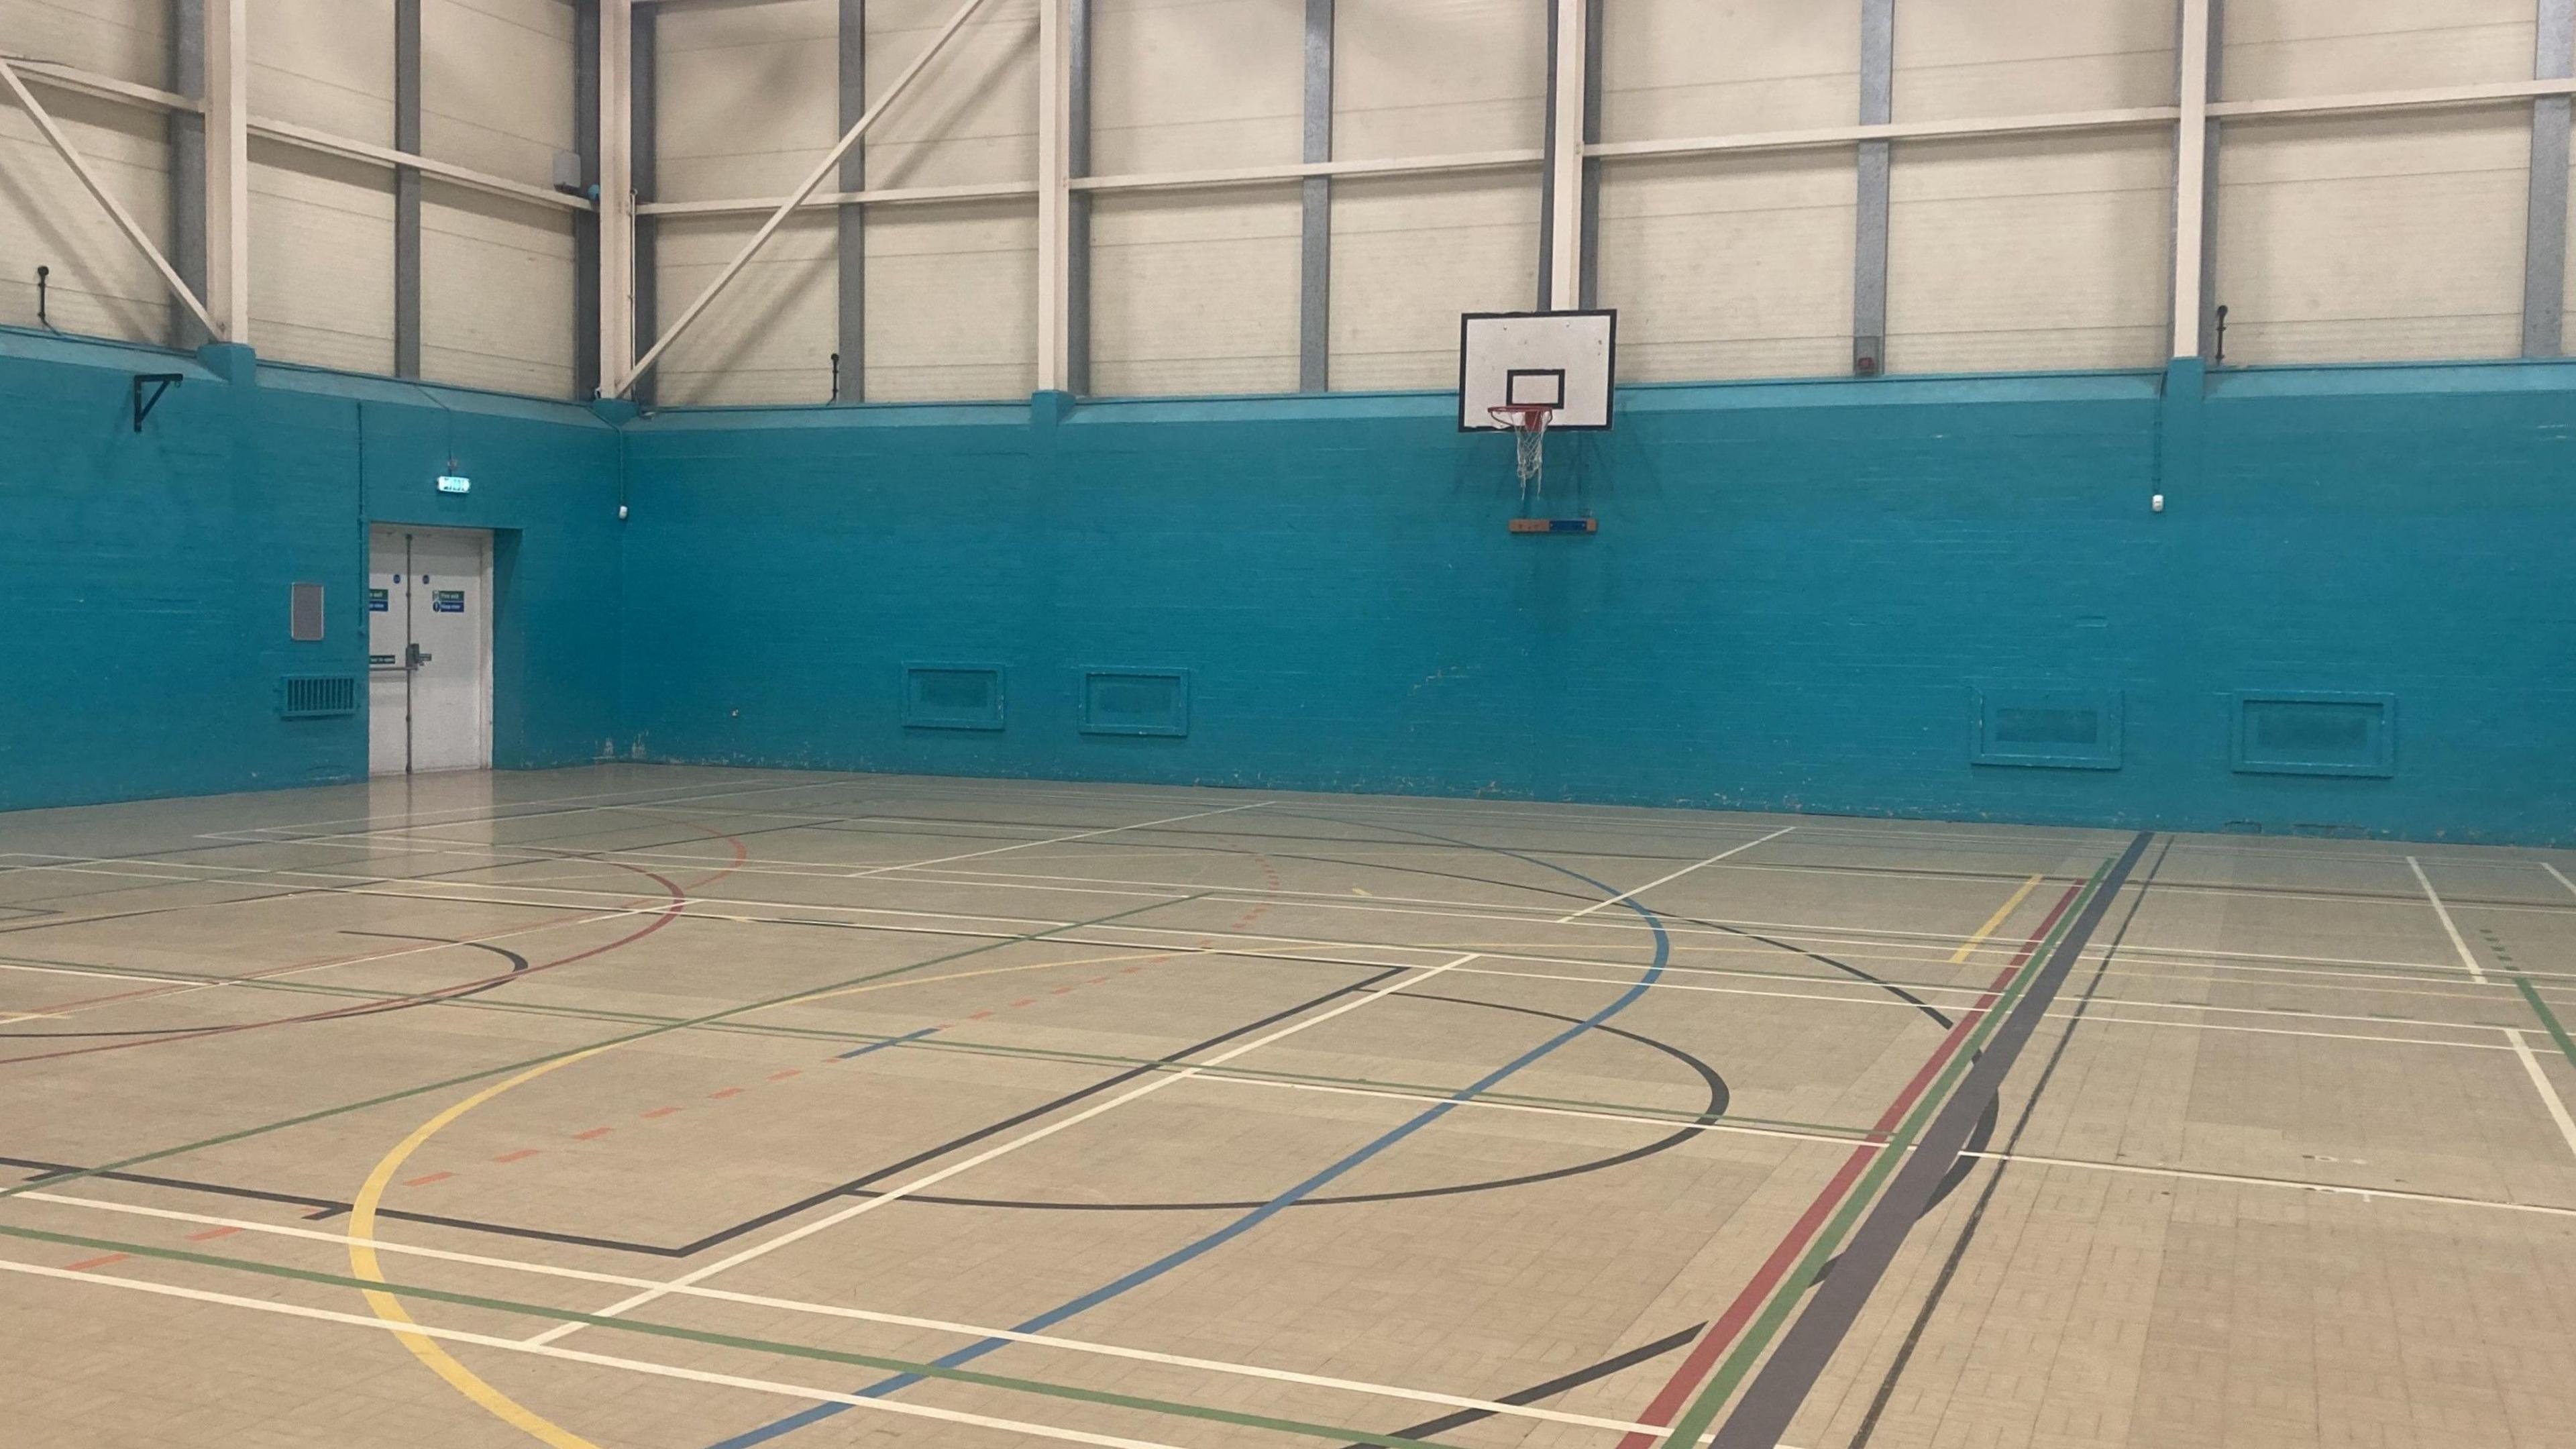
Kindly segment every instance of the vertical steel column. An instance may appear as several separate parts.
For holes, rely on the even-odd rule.
[[[202,0],[204,85],[206,287],[203,297],[212,331],[224,342],[245,343],[252,341],[248,225],[247,0]]]
[[[633,0],[597,0],[598,20],[599,177],[598,182],[599,292],[597,346],[597,394],[606,399],[622,395],[631,379],[637,351],[637,232],[634,202],[634,104],[637,86],[634,43],[637,21]]]
[[[576,211],[570,220],[576,267],[573,323],[574,397],[586,399],[597,394],[600,380],[598,351],[601,282],[599,213]],[[575,0],[574,87],[574,131],[579,185],[594,199],[600,194],[600,142],[599,0]]]
[[[2534,358],[2560,357],[2563,347],[2570,150],[2571,100],[2565,95],[2536,98],[2530,152],[2522,355]],[[2576,0],[2539,0],[2534,79],[2566,79],[2576,74]]]
[[[1300,264],[1299,389],[1305,392],[1325,392],[1329,386],[1331,241],[1331,177],[1317,176],[1303,180]],[[1332,161],[1335,0],[1305,0],[1302,161],[1311,164]]]
[[[1599,307],[1602,302],[1602,161],[1588,154],[1581,162],[1585,196],[1582,200],[1582,274],[1573,297],[1577,307]],[[1605,0],[1584,0],[1584,144],[1597,144],[1602,138],[1602,14],[1610,7]]]
[[[207,264],[205,117],[199,112],[173,109],[166,117],[166,137],[169,148],[168,201],[170,216],[169,261],[186,285],[202,297],[206,288]],[[202,102],[206,91],[204,0],[170,0],[169,90]],[[187,308],[173,301],[170,317],[170,340],[174,347],[189,351],[210,339]]]
[[[832,401],[856,401],[864,399],[865,327],[865,243],[863,207],[852,202],[836,206],[837,317],[838,380]],[[844,133],[864,116],[866,105],[865,0],[838,0],[838,129]],[[865,142],[852,148],[840,164],[839,189],[853,193],[865,190]]]
[[[1088,191],[1068,191],[1066,199],[1066,390],[1079,396],[1090,393],[1092,273],[1091,230],[1094,198]],[[1068,19],[1067,117],[1065,139],[1066,174],[1071,178],[1089,175],[1091,168],[1092,50],[1092,0],[1070,0]]]
[[[2211,0],[2183,0],[2178,58],[2179,120],[2174,205],[2175,225],[2170,356],[2181,358],[2205,358],[2204,341],[2209,329],[2204,262],[2208,237],[2209,116],[2213,27]]]
[[[1069,331],[1069,160],[1066,143],[1071,124],[1069,16],[1070,0],[1038,0],[1037,214],[1035,391],[1054,392],[1070,390]]]
[[[1564,310],[1574,307],[1583,268],[1582,223],[1583,136],[1588,104],[1586,52],[1590,29],[1584,0],[1551,0],[1548,16],[1547,47],[1548,75],[1544,122],[1538,293],[1539,310]]]
[[[397,165],[394,169],[394,261],[393,370],[396,377],[416,380],[421,375],[422,175],[416,167]],[[422,153],[422,0],[394,0],[394,149],[416,155]]]
[[[1859,376],[1877,376],[1885,370],[1890,222],[1891,142],[1871,139],[1857,145],[1853,346],[1852,372]],[[1892,123],[1894,0],[1861,0],[1860,124],[1885,125]]]
[[[658,186],[658,7],[638,6],[634,12],[630,66],[631,97],[628,105],[630,200],[627,208],[632,239],[632,330],[626,344],[633,358],[660,336],[658,298],[658,218],[635,213],[633,203],[656,199]],[[641,407],[653,407],[659,391],[655,377],[649,374],[633,379],[629,396]]]
[[[2223,122],[2213,117],[2205,119],[2202,146],[2200,253],[2200,329],[2198,357],[2216,361],[2220,350],[2216,312],[2218,301],[2218,192],[2223,141]],[[2205,100],[2222,97],[2223,41],[2225,33],[2225,0],[2209,0]]]

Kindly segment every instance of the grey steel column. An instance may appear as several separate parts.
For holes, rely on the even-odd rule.
[[[1891,146],[1883,139],[1858,143],[1854,289],[1853,370],[1857,376],[1874,376],[1884,372],[1887,319]],[[1860,124],[1885,125],[1892,121],[1894,0],[1861,0]]]
[[[2566,95],[2535,99],[2530,154],[2522,354],[2531,358],[2557,357],[2562,354],[2570,147],[2571,101]],[[2534,79],[2565,79],[2576,73],[2576,0],[2539,0]]]
[[[631,42],[631,170],[634,194],[639,203],[656,198],[658,179],[657,77],[658,67],[658,6],[636,5],[633,10]],[[634,242],[636,347],[639,355],[659,338],[658,305],[658,217],[637,215]],[[658,391],[657,373],[648,372],[636,380],[629,396],[641,408],[653,407]]]
[[[1546,0],[1547,22],[1545,57],[1547,76],[1544,109],[1536,294],[1533,307],[1539,311],[1558,310],[1561,305],[1551,294],[1554,254],[1554,218],[1558,201],[1555,183],[1558,156],[1557,123],[1559,100],[1559,7],[1551,0]]]
[[[1582,237],[1577,306],[1585,310],[1599,307],[1600,209],[1603,163],[1599,157],[1586,157],[1582,165],[1581,230]],[[1588,147],[1601,141],[1604,68],[1605,0],[1585,0],[1584,8],[1586,29],[1584,142]]]
[[[2200,282],[2199,357],[2212,364],[2221,360],[2217,309],[2223,300],[2219,294],[2219,189],[2223,123],[2213,116],[2205,122],[2203,146]],[[2207,95],[2212,101],[2223,97],[2222,82],[2226,0],[2208,0]]]
[[[1093,198],[1090,192],[1075,190],[1067,197],[1067,390],[1080,397],[1091,393],[1092,256],[1091,249]],[[1091,174],[1092,6],[1089,0],[1069,0],[1067,41],[1069,69],[1068,106],[1070,118],[1066,143],[1067,176],[1077,178]]]
[[[574,397],[592,399],[599,391],[599,312],[602,288],[599,213],[574,212],[571,222],[576,268],[574,302]],[[598,0],[576,0],[574,127],[579,185],[595,198],[600,180],[600,93]]]
[[[415,167],[397,166],[394,172],[395,222],[394,255],[394,372],[397,377],[418,378],[421,374],[422,176]],[[398,151],[420,155],[422,144],[422,0],[395,0],[394,145]]]
[[[1331,238],[1331,178],[1316,175],[1302,182],[1301,267],[1299,330],[1299,390],[1321,393],[1329,389]],[[1306,0],[1305,14],[1302,160],[1309,164],[1332,161],[1335,0]]]
[[[201,114],[176,109],[167,116],[166,131],[169,152],[170,264],[193,293],[205,295],[207,265],[205,120]],[[205,93],[205,48],[203,0],[170,0],[169,88],[175,93],[202,100]],[[182,350],[190,350],[211,339],[185,307],[174,304],[171,308],[171,344]]]
[[[865,328],[865,246],[863,208],[853,202],[836,206],[837,228],[838,324],[836,337],[839,356],[838,386],[833,401],[858,401],[864,398]],[[840,128],[845,132],[864,115],[866,100],[865,0],[838,0],[838,75]],[[865,190],[865,142],[851,149],[840,166],[839,187],[847,193]]]

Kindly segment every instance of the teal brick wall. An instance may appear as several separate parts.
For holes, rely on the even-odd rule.
[[[497,528],[504,559],[495,631],[495,760],[510,767],[594,759],[616,732],[619,440],[614,430],[578,408],[259,365],[242,349],[212,349],[202,358],[19,333],[0,333],[0,722],[0,809],[257,789],[364,778],[366,718],[279,719],[275,684],[281,674],[365,674],[364,554],[369,519]],[[289,642],[287,592],[297,580],[326,584],[327,632],[321,643]],[[130,378],[136,373],[182,373],[138,434],[132,426]],[[451,454],[477,478],[467,499],[440,499],[430,484]]]

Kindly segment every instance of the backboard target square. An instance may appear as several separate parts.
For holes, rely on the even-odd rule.
[[[1614,375],[1616,316],[1614,309],[1564,312],[1464,314],[1461,326],[1459,426],[1462,431],[1503,431],[1510,425],[1493,415],[1493,408],[1514,406],[1545,406],[1553,409],[1547,431],[1609,429]]]

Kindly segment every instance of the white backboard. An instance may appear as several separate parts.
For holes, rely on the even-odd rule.
[[[1519,403],[1544,403],[1555,409],[1548,431],[1607,429],[1610,425],[1615,351],[1616,312],[1602,310],[1536,313],[1466,314],[1461,319],[1460,430],[1502,430],[1508,425],[1492,416],[1493,407]]]

